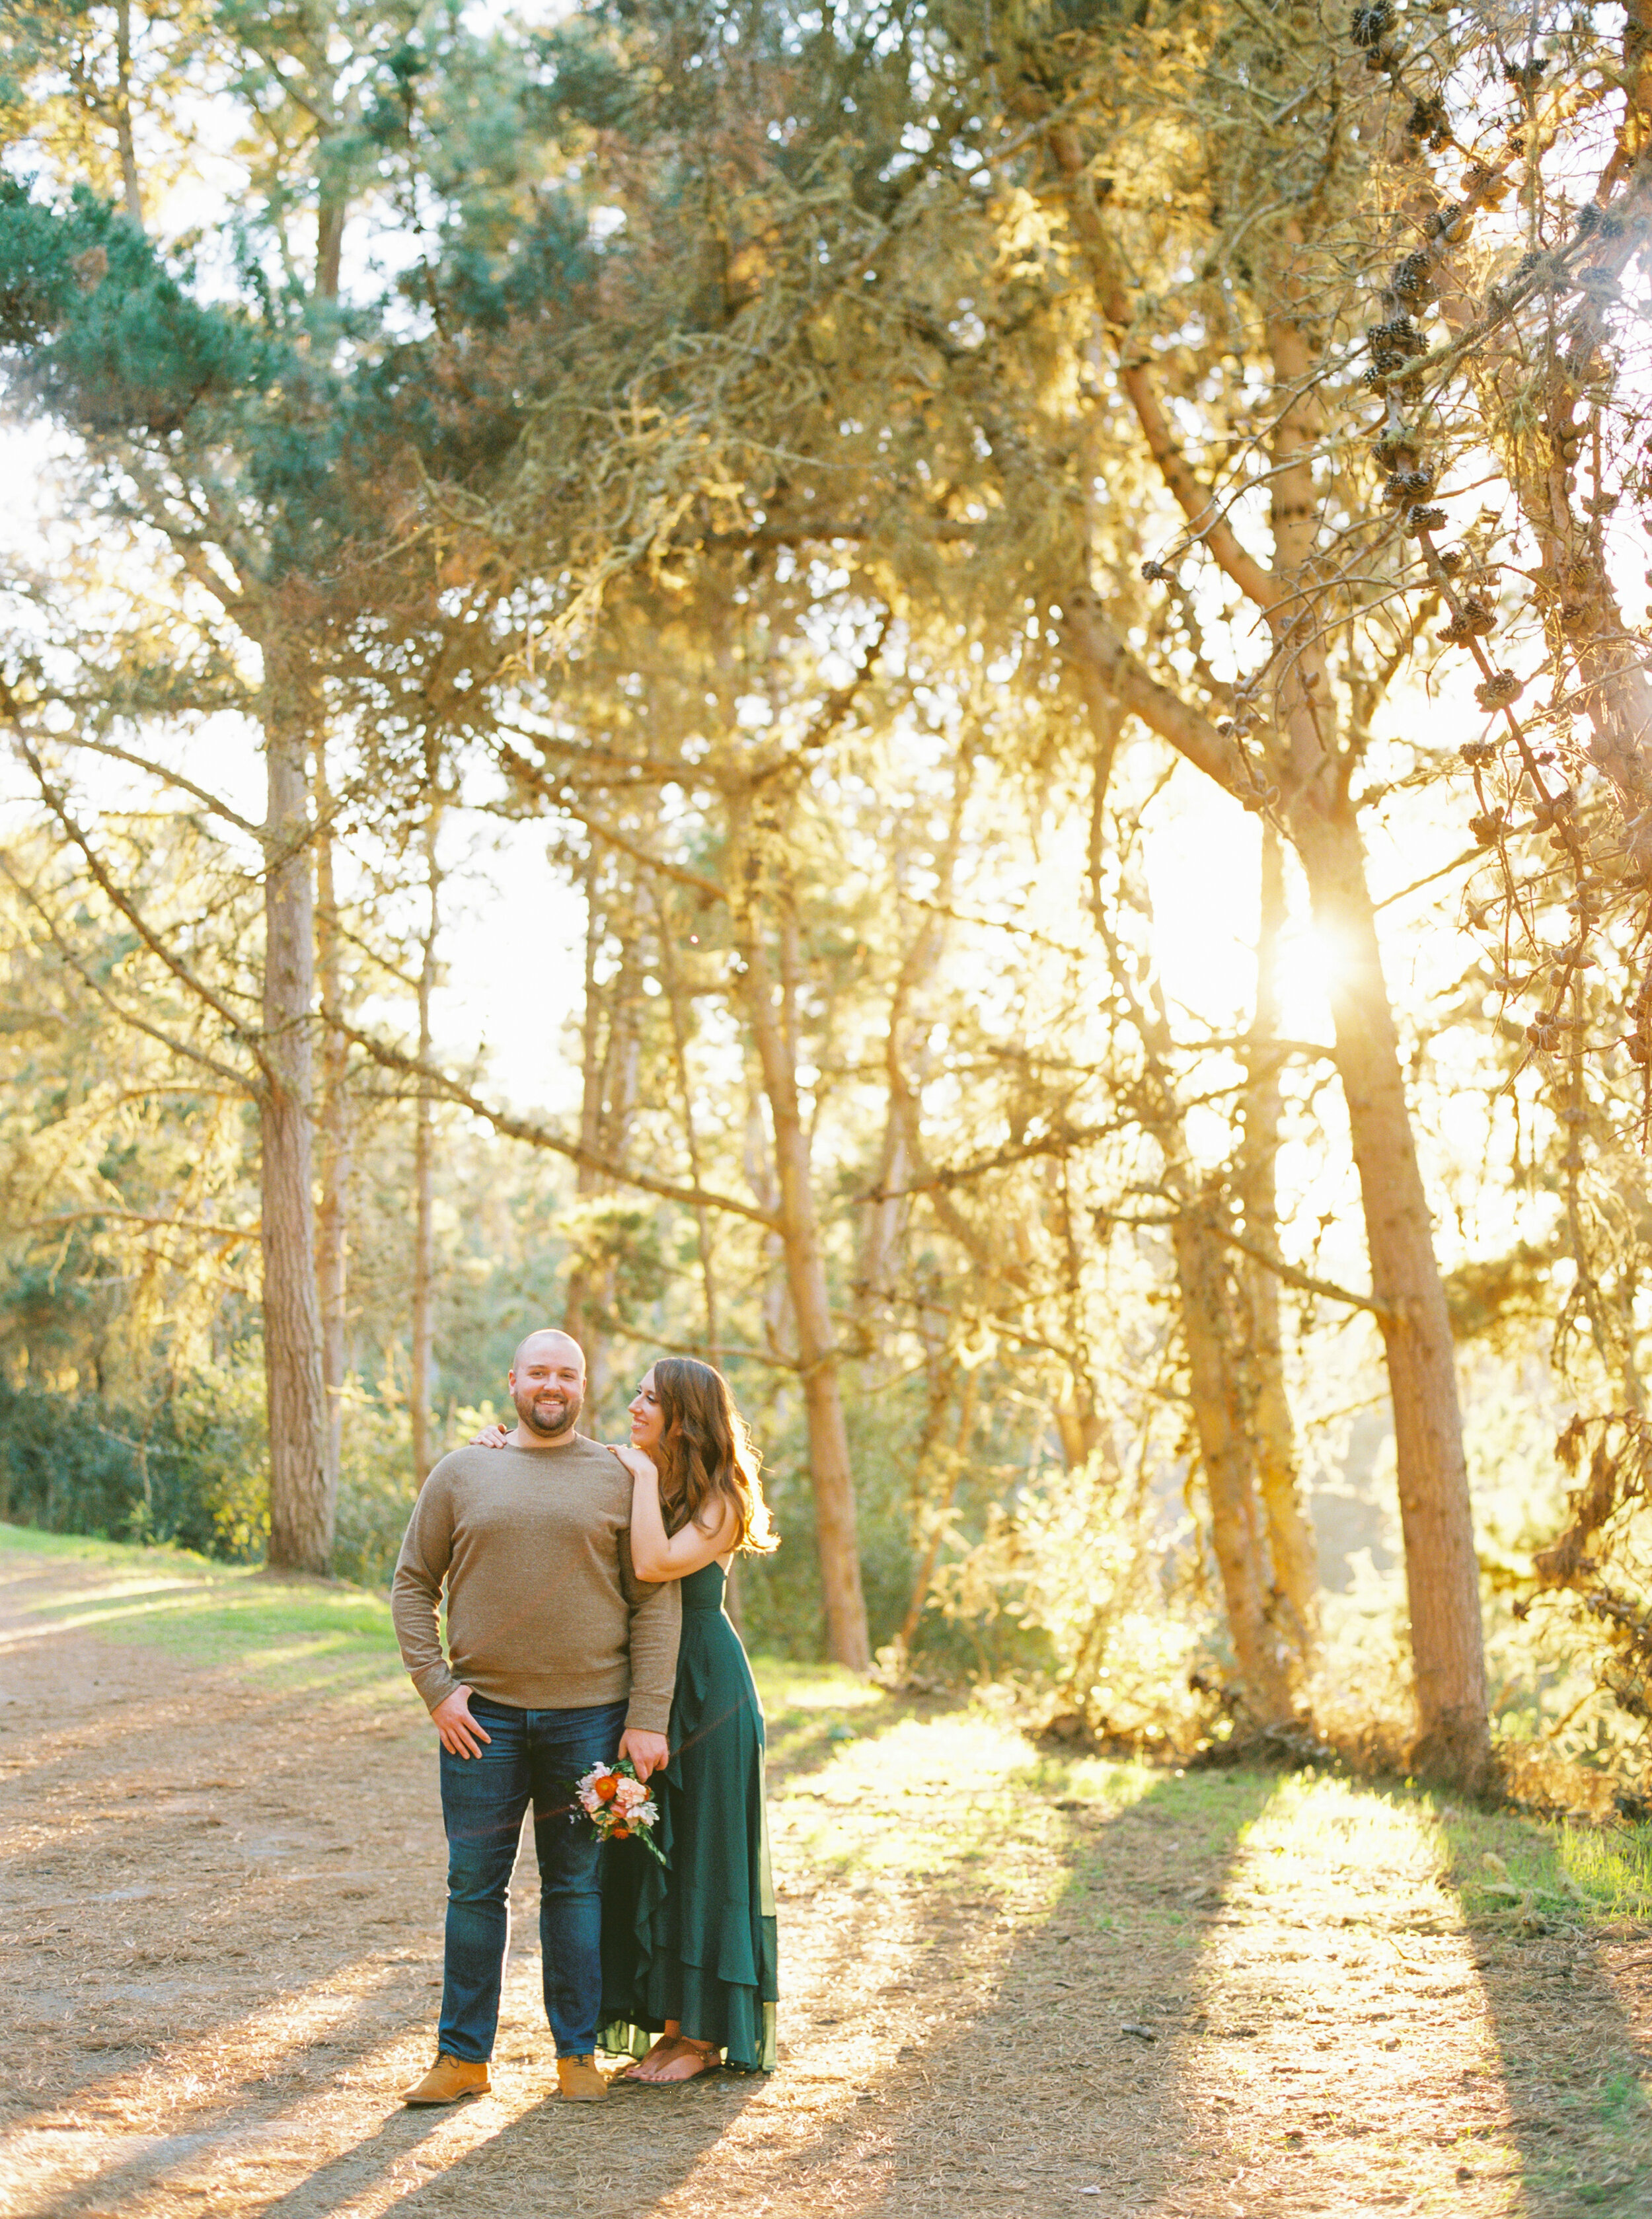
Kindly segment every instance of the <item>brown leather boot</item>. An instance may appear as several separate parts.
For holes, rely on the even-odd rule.
[[[438,2106],[450,2104],[470,2097],[488,2093],[491,2085],[488,2063],[463,2060],[443,2051],[420,2081],[402,2092],[402,2102],[410,2106]]]
[[[586,2055],[558,2057],[557,2072],[560,2094],[562,2099],[578,2102],[591,2102],[604,2099],[608,2092],[607,2082],[596,2067],[593,2054]]]

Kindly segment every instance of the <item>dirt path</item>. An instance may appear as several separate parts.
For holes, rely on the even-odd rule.
[[[1646,2074],[1652,2060],[1652,1947],[1637,1935],[1517,1911],[1472,1925],[1442,1877],[1441,1825],[1413,1800],[1260,1774],[1171,1775],[1043,1755],[981,1710],[928,1716],[817,1673],[771,1687],[784,1984],[779,2073],[562,2109],[537,2008],[531,1864],[520,1866],[496,2094],[453,2114],[407,2114],[394,2092],[427,2061],[438,1993],[442,1858],[430,1733],[392,1663],[311,1628],[229,1658],[154,1629],[196,1597],[199,1574],[152,1572],[129,1553],[74,1560],[0,1546],[0,1920],[3,1925],[0,2212],[281,2219],[619,2211],[684,2219],[733,2210],[780,2218],[1133,2213],[1179,2219],[1362,2211],[1562,2214],[1652,2210]],[[1528,1831],[1491,1820],[1508,1856]]]

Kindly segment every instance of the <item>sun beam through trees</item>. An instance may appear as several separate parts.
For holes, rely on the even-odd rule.
[[[585,1343],[597,1416],[612,1424],[653,1353],[692,1351],[725,1370],[759,1427],[786,1544],[732,1598],[758,1646],[914,1686],[993,1685],[1077,1744],[1183,1756],[1226,1744],[1340,1753],[1556,1806],[1643,1811],[1652,1666],[1646,1534],[1652,727],[1646,622],[1652,64],[1640,8],[1062,6],[506,8],[115,4],[5,16],[0,296],[10,476],[0,681],[8,766],[0,842],[0,1511],[22,1522],[382,1584],[419,1479],[494,1407],[522,1331],[562,1321]],[[508,904],[511,952],[477,923]]]

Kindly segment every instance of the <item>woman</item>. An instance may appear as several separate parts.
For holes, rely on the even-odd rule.
[[[769,2072],[775,2063],[776,1930],[764,1793],[764,1721],[748,1660],[723,1607],[726,1569],[736,1551],[768,1553],[777,1544],[760,1486],[758,1454],[722,1374],[692,1358],[667,1357],[651,1366],[630,1407],[630,1445],[616,1451],[632,1474],[631,1557],[640,1579],[680,1581],[683,1617],[667,1767],[651,1780],[661,1813],[654,1835],[668,1862],[665,1869],[637,1843],[611,1843],[604,1857],[602,2048],[634,2055],[614,2080],[651,2087],[677,2085],[720,2067]]]
[[[737,1550],[766,1553],[777,1545],[760,1488],[758,1456],[722,1374],[692,1358],[667,1357],[652,1365],[630,1408],[633,1481],[631,1553],[639,1578],[681,1581],[682,1629],[657,1838],[669,1862],[665,1870],[637,1844],[618,1845],[605,1860],[603,2047],[639,2056],[616,2078],[646,2086],[676,2085],[723,2065],[746,2071],[773,2069],[777,1942],[764,1792],[764,1722],[748,1660],[723,1607],[726,1569]]]

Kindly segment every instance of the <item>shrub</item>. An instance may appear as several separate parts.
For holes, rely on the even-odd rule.
[[[37,1388],[0,1385],[0,1518],[53,1531],[173,1545],[240,1562],[262,1557],[268,1532],[266,1446],[261,1373],[253,1366],[239,1366],[196,1375],[173,1393],[146,1408],[113,1404],[94,1395],[64,1395]]]

